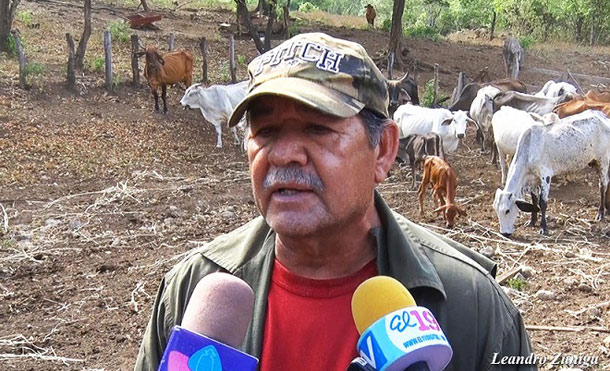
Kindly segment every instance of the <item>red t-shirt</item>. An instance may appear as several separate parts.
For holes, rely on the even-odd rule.
[[[350,362],[357,356],[356,345],[359,336],[351,312],[351,301],[353,293],[359,284],[377,273],[376,260],[372,261],[355,274],[338,279],[318,280],[301,277],[290,272],[276,260],[274,266],[269,292],[260,369],[262,371],[303,370],[345,371]]]

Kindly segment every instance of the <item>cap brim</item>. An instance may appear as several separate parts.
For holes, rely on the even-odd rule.
[[[350,117],[356,115],[364,108],[365,104],[347,95],[335,90],[305,79],[290,77],[282,77],[267,81],[256,87],[236,106],[229,120],[229,126],[231,127],[237,124],[242,118],[254,98],[265,95],[273,95],[293,99],[312,108],[328,114],[340,117]]]

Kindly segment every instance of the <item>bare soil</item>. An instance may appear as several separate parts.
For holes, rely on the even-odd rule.
[[[81,37],[82,17],[80,2],[23,2],[18,9],[32,11],[38,29],[16,22],[24,37],[29,61],[44,64],[44,74],[29,76],[30,90],[19,90],[17,59],[0,56],[0,277],[0,370],[131,370],[160,279],[189,250],[248,221],[257,214],[251,195],[246,156],[234,145],[228,132],[223,134],[224,148],[216,150],[214,128],[203,120],[199,112],[181,110],[178,103],[184,88],[177,85],[168,89],[169,115],[152,113],[153,103],[148,87],[130,85],[129,43],[115,43],[112,50],[118,78],[114,94],[103,90],[103,71],[94,71],[91,61],[103,55],[101,32],[109,21],[133,13],[135,8],[96,7],[93,12],[94,31],[86,58],[90,66],[78,76],[78,95],[65,90],[65,32]],[[459,175],[458,200],[466,206],[468,217],[459,219],[457,228],[448,231],[427,202],[427,215],[420,217],[408,170],[399,166],[379,189],[391,206],[402,214],[490,256],[499,263],[499,276],[523,265],[534,269],[533,275],[503,285],[523,313],[527,326],[547,326],[529,331],[537,356],[552,357],[557,354],[597,356],[597,365],[575,364],[580,369],[609,369],[610,287],[610,228],[606,221],[594,222],[599,197],[596,176],[589,168],[571,178],[560,177],[554,181],[548,212],[550,236],[540,236],[536,230],[519,226],[513,240],[498,235],[498,222],[491,204],[496,187],[500,187],[500,171],[489,163],[489,156],[481,154],[471,132],[450,161]],[[471,77],[486,66],[493,78],[504,77],[500,47],[467,34],[449,41],[406,40],[420,88],[433,76],[431,65],[440,64],[440,89],[449,95],[461,70]],[[198,39],[204,36],[208,39],[209,75],[212,83],[226,83],[228,78],[227,35],[218,29],[221,22],[234,22],[234,15],[227,11],[200,10],[196,13],[184,7],[179,11],[165,10],[158,31],[136,31],[146,44],[166,45],[170,32],[176,36],[176,46],[186,48],[199,55]],[[546,46],[528,52],[522,77],[531,88],[540,87],[551,77],[534,71],[535,67],[610,77],[610,57],[600,48]],[[365,29],[364,18],[362,28],[330,27],[320,24],[300,25],[300,32],[318,30],[362,43],[373,56],[387,45],[388,33]],[[238,36],[235,53],[248,61],[257,54],[251,40]],[[536,294],[540,289],[554,292],[552,300],[541,300]],[[238,79],[246,78],[245,64],[238,64]],[[195,79],[200,79],[201,57],[196,58]],[[585,91],[597,82],[582,80]],[[546,364],[543,369],[570,367]],[[522,215],[517,223],[524,224],[528,216]]]

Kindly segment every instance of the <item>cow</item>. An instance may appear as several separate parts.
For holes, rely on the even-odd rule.
[[[435,205],[434,213],[442,212],[448,228],[454,227],[455,222],[455,218],[458,214],[462,216],[466,216],[466,212],[456,203],[455,198],[458,183],[456,174],[449,164],[439,157],[435,156],[428,156],[425,161],[424,166],[424,172],[418,193],[420,213],[423,218],[424,212],[423,204],[428,185],[432,185],[432,195]]]
[[[507,79],[500,79],[485,83],[474,82],[468,84],[463,88],[455,102],[451,104],[448,108],[451,111],[463,110],[467,111],[469,110],[474,99],[480,89],[486,86],[493,86],[502,91],[516,91],[524,93],[527,93],[527,89],[525,84],[519,80]]]
[[[424,135],[412,134],[400,139],[397,155],[397,159],[401,162],[406,163],[408,159],[410,165],[412,177],[412,189],[415,189],[416,185],[416,173],[421,168],[426,157],[433,155],[444,159],[444,153],[442,147],[442,139],[438,134],[432,133]]]
[[[491,86],[486,86],[480,89],[477,94],[471,105],[469,112],[471,118],[476,121],[481,132],[482,137],[481,146],[481,151],[486,152],[486,145],[488,138],[492,137],[490,130],[492,117],[494,113],[493,110],[493,100],[494,96],[500,93],[500,89],[490,85]]]
[[[562,95],[565,93],[570,93],[576,95],[577,93],[577,88],[573,85],[566,82],[556,82],[552,80],[548,80],[545,84],[542,89],[534,94],[534,96],[543,97],[554,98]]]
[[[217,148],[222,148],[222,140],[221,135],[222,129],[222,125],[227,123],[234,109],[245,96],[248,84],[248,80],[236,84],[228,85],[213,85],[207,88],[201,84],[194,84],[188,88],[180,102],[183,108],[200,109],[204,119],[214,125],[217,135]],[[240,140],[238,136],[236,127],[232,127],[231,130],[234,136],[236,144],[239,144]],[[243,119],[237,126],[244,128],[245,123]]]
[[[499,220],[501,233],[508,238],[514,231],[518,210],[532,213],[529,226],[535,227],[538,210],[541,214],[540,234],[548,234],[546,215],[546,210],[552,177],[559,174],[575,172],[590,166],[597,170],[599,179],[600,203],[596,220],[603,220],[606,210],[610,210],[606,197],[609,178],[610,149],[607,145],[610,141],[610,122],[600,111],[588,110],[581,113],[568,117],[548,126],[534,125],[527,129],[520,137],[515,155],[509,168],[507,180],[504,189],[496,189],[493,205]],[[524,202],[523,195],[528,192],[532,193],[532,203]]]
[[[430,108],[418,106],[409,103],[398,107],[393,117],[399,128],[399,138],[403,138],[411,134],[415,134],[424,135],[430,133],[437,133],[442,139],[443,149],[444,153],[449,153],[453,152],[457,149],[460,139],[465,137],[466,128],[468,123],[476,124],[473,120],[468,117],[466,112],[462,111],[452,112],[444,108]]]
[[[556,98],[538,97],[533,95],[520,93],[512,91],[498,93],[493,99],[494,112],[496,112],[503,106],[510,106],[524,111],[538,113],[539,115],[543,115],[552,112],[555,106],[564,102],[571,100],[574,96],[572,93],[566,93]]]
[[[601,111],[608,117],[610,117],[610,92],[597,93],[593,91],[589,91],[584,97],[580,96],[575,97],[573,100],[560,104],[554,108],[554,111],[562,118],[582,112],[588,109],[593,109]]]
[[[517,79],[523,62],[524,56],[524,51],[518,40],[514,36],[510,36],[504,41],[502,53],[507,73],[507,77],[514,79]]]
[[[542,125],[551,124],[558,121],[559,117],[553,113],[546,114],[542,117],[535,113],[522,111],[508,106],[504,106],[492,116],[492,125],[494,137],[494,144],[497,149],[500,163],[502,178],[502,185],[506,180],[506,156],[514,156],[519,139],[526,130],[533,125]]]
[[[376,12],[374,8],[371,4],[367,4],[365,7],[366,10],[365,17],[369,26],[373,28],[374,28],[374,21],[376,17]]]
[[[166,86],[172,84],[182,82],[188,87],[192,84],[193,56],[190,51],[181,50],[160,54],[155,46],[147,48],[135,54],[139,57],[145,54],[146,58],[144,76],[147,78],[150,89],[154,97],[155,104],[154,108],[156,113],[159,111],[158,92],[159,87],[161,88],[163,104],[163,114],[168,112],[166,100]]]
[[[386,80],[386,84],[388,89],[389,101],[389,105],[388,110],[391,118],[399,106],[410,102],[416,105],[420,104],[419,100],[417,83],[415,79],[409,76],[409,71],[401,79],[393,80]]]

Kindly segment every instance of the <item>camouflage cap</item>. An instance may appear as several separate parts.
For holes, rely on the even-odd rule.
[[[247,67],[250,79],[247,94],[235,109],[229,121],[230,126],[237,124],[247,110],[252,99],[264,95],[275,95],[291,98],[322,112],[341,117],[351,117],[366,107],[387,118],[388,114],[388,93],[385,79],[363,47],[357,43],[332,37],[322,33],[307,33],[297,35],[254,59]]]

